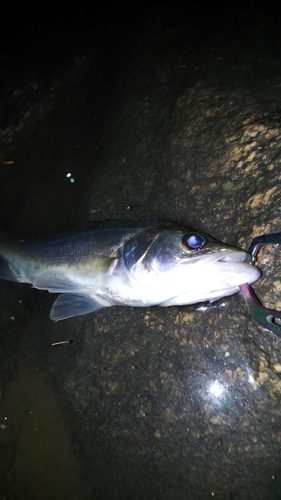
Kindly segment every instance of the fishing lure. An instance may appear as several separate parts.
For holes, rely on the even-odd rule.
[[[256,322],[268,330],[281,337],[281,312],[276,310],[264,307],[258,299],[249,284],[245,283],[245,284],[240,285],[240,290],[246,303],[250,313]],[[253,238],[253,239],[247,252],[246,258],[244,262],[250,264],[254,264],[257,259],[257,255],[261,246],[265,245],[280,244],[281,242],[281,232],[279,233],[273,233],[268,235],[264,235]]]

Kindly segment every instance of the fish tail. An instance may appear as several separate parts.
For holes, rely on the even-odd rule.
[[[11,259],[10,242],[1,220],[0,221],[0,279],[10,281],[18,281],[16,274],[11,264]]]
[[[18,281],[16,274],[9,261],[2,253],[1,255],[1,248],[0,251],[0,279],[10,281]]]

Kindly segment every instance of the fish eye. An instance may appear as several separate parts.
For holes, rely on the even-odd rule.
[[[205,245],[206,242],[203,236],[199,234],[193,234],[189,233],[189,234],[184,235],[181,242],[183,246],[191,250],[197,250],[201,248]]]

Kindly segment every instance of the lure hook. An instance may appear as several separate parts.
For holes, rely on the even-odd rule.
[[[255,321],[268,330],[281,337],[281,310],[280,312],[276,310],[264,307],[261,303],[248,283],[244,283],[239,287],[248,308]],[[265,245],[280,244],[281,242],[281,232],[279,233],[274,233],[266,235],[263,235],[253,238],[248,250],[245,262],[252,264],[256,262],[258,253],[261,246]]]

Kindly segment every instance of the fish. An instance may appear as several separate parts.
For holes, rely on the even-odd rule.
[[[31,284],[34,288],[60,294],[51,308],[50,317],[53,321],[57,321],[94,312],[100,309],[112,306],[148,307],[153,306],[180,306],[215,300],[231,295],[239,291],[239,286],[245,283],[252,284],[262,275],[260,270],[246,261],[246,252],[239,248],[221,242],[202,232],[195,231],[186,226],[170,222],[152,221],[131,221],[106,220],[91,223],[82,228],[29,239],[17,237],[11,239],[0,237],[0,279]]]

